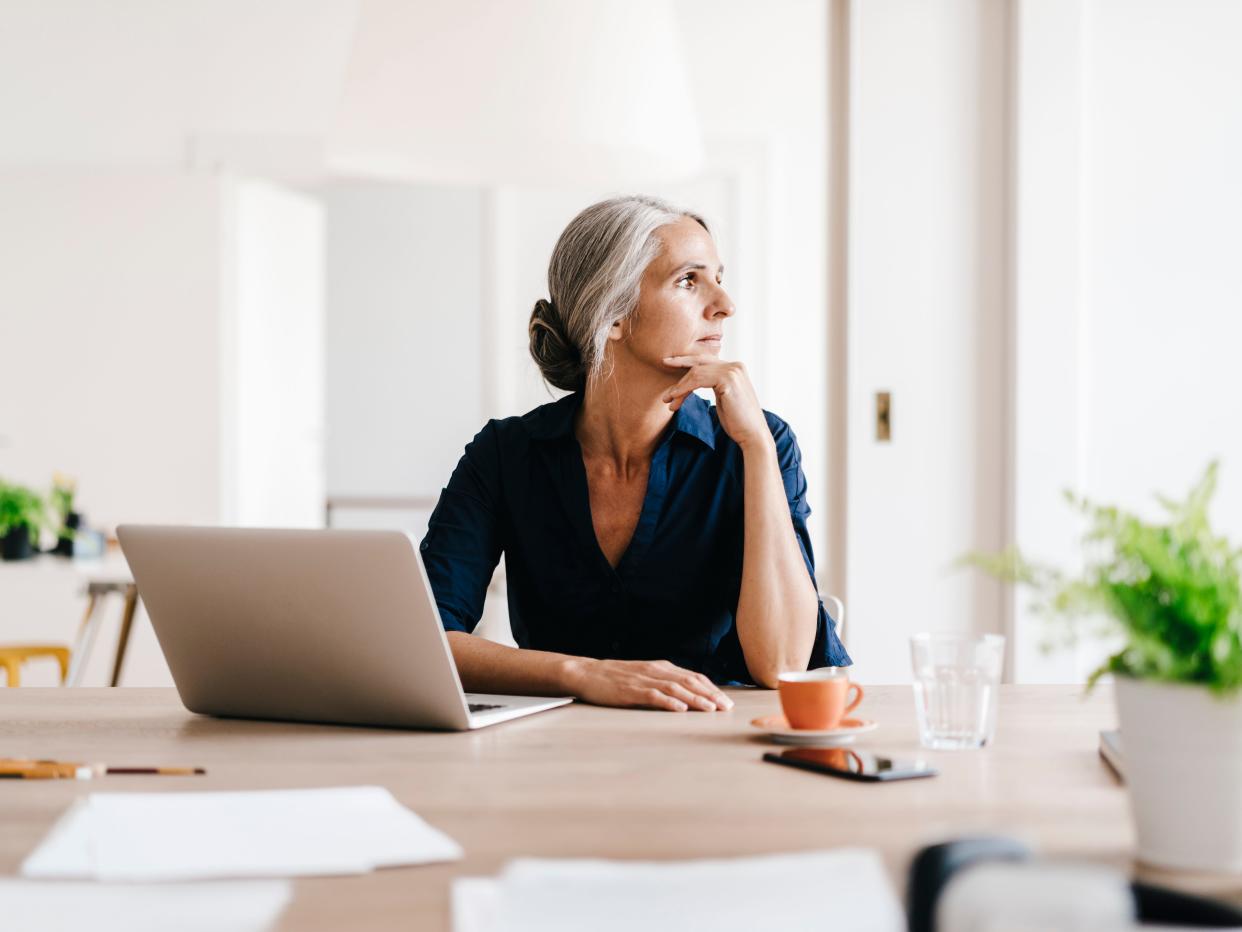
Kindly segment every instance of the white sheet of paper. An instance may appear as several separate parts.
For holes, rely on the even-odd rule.
[[[460,877],[453,880],[450,891],[452,927],[453,932],[496,932],[501,929],[501,884],[498,879],[490,877]]]
[[[88,824],[87,798],[83,797],[75,801],[61,816],[31,855],[22,863],[21,872],[24,876],[32,878],[93,879],[94,873],[90,842],[90,828]]]
[[[6,928],[40,930],[44,932],[84,932],[168,932],[171,928],[183,932],[259,932],[271,928],[290,900],[292,889],[288,881],[239,881],[204,884],[165,884],[143,885],[60,882],[0,879],[0,896]]]
[[[849,929],[853,932],[902,932],[906,927],[904,913],[877,853],[867,849],[840,849],[829,851],[678,862],[637,862],[590,860],[519,860],[511,863],[492,883],[464,877],[453,885],[454,932],[557,932],[589,928],[596,932],[672,927],[689,932],[752,932],[760,928],[815,929]]]
[[[67,812],[22,866],[22,875],[33,878],[89,878],[117,882],[357,874],[381,867],[454,860],[463,856],[460,846],[401,805],[383,787],[342,787],[338,788],[231,792],[104,793],[91,795]]]

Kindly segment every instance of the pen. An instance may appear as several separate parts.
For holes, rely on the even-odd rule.
[[[0,759],[0,778],[48,779],[63,778],[89,779],[95,776],[106,775],[203,775],[207,772],[202,767],[109,767],[103,764],[88,764],[42,760]]]
[[[0,758],[0,768],[7,768],[26,767],[42,765],[54,765],[61,762],[47,759],[20,759]]]
[[[96,768],[71,764],[64,764],[52,762],[34,762],[15,765],[9,762],[0,762],[0,779],[91,779],[95,774]]]

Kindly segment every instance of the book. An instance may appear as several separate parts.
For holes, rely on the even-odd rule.
[[[1099,740],[1099,753],[1101,757],[1109,766],[1120,781],[1124,782],[1125,778],[1124,769],[1124,762],[1121,733],[1117,730],[1101,730]]]

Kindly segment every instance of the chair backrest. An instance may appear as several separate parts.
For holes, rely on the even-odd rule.
[[[841,599],[834,595],[824,595],[822,598],[826,604],[825,606],[830,616],[836,623],[836,633],[844,646],[846,642],[845,627],[845,608]]]
[[[69,649],[62,645],[16,645],[14,646],[0,646],[0,669],[6,670],[6,686],[11,687],[18,687],[21,681],[21,667],[27,662],[33,659],[44,658],[54,659],[59,666],[61,683],[65,681],[69,664]]]

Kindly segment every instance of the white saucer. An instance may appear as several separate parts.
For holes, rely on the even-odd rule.
[[[782,744],[824,746],[844,745],[853,742],[858,736],[874,730],[878,727],[876,722],[870,720],[846,719],[836,728],[823,730],[792,729],[783,715],[777,714],[754,719],[750,724],[764,732],[774,741]]]

